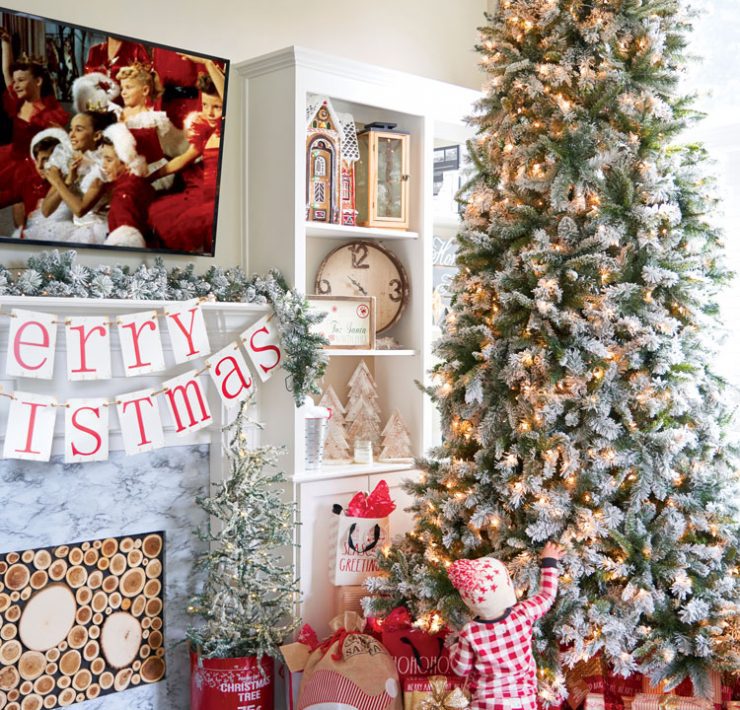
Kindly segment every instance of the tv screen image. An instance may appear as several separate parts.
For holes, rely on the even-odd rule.
[[[0,241],[60,247],[87,247],[214,256],[229,61],[224,59],[0,8],[0,44],[2,52],[0,119]]]

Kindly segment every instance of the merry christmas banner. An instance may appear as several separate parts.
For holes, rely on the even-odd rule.
[[[213,420],[208,403],[207,389],[214,386],[224,405],[232,406],[251,395],[255,387],[253,376],[243,352],[247,354],[260,380],[266,383],[282,361],[282,352],[273,314],[266,315],[239,334],[227,346],[212,355],[200,298],[166,307],[116,316],[114,320],[104,317],[74,317],[64,318],[36,311],[13,309],[10,313],[10,327],[5,369],[8,376],[50,380],[54,377],[58,325],[63,327],[67,352],[66,375],[69,381],[106,380],[112,378],[111,333],[114,329],[120,345],[120,355],[124,376],[133,377],[166,371],[161,332],[166,327],[176,365],[201,360],[203,364],[172,377],[164,377],[159,387],[135,388],[110,400],[100,398],[70,399],[61,403],[50,393],[0,392],[11,400],[2,454],[3,458],[49,461],[58,411],[63,408],[64,460],[68,463],[106,460],[109,452],[110,409],[115,409],[126,453],[131,455],[164,447],[164,417],[170,420],[178,437],[191,434],[211,424]]]

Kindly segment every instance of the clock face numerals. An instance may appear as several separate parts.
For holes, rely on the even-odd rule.
[[[397,257],[386,249],[370,242],[353,242],[334,249],[324,260],[316,277],[315,286],[316,293],[322,295],[349,296],[374,296],[376,300],[376,331],[380,332],[390,327],[399,319],[408,299],[409,291],[408,280],[404,269]]]

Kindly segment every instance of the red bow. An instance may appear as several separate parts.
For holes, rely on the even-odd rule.
[[[387,483],[382,479],[369,495],[363,492],[358,492],[352,499],[347,507],[345,514],[350,517],[369,518],[386,518],[396,507],[395,503],[391,500]]]
[[[343,658],[343,646],[345,641],[348,636],[356,634],[362,635],[361,632],[355,631],[348,631],[344,628],[341,628],[336,631],[319,646],[324,655],[336,641],[337,647],[331,657],[335,661],[341,661]]]
[[[301,629],[296,642],[306,645],[312,651],[319,647],[320,644],[316,632],[309,624],[305,624]]]
[[[398,631],[408,629],[412,627],[412,618],[410,612],[404,606],[400,606],[393,609],[383,621],[382,626],[383,630],[390,631]]]

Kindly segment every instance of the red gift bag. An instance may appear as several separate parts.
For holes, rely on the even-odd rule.
[[[191,651],[191,710],[273,710],[274,660],[270,657],[223,658],[204,659]],[[260,664],[264,672],[260,673]]]
[[[448,650],[444,645],[444,634],[433,635],[419,629],[407,628],[392,630],[382,630],[382,643],[394,659],[399,676],[402,681],[409,676],[450,675],[454,675],[450,668]]]

